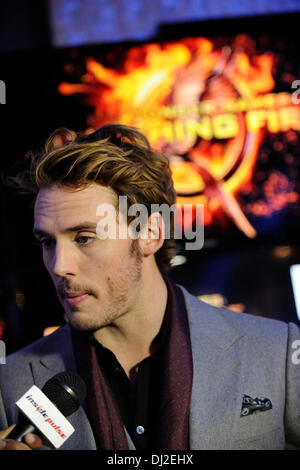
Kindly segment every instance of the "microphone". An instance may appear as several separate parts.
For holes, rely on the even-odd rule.
[[[20,418],[18,423],[6,438],[17,440],[20,442],[26,433],[35,433],[38,429],[57,449],[75,430],[65,418],[75,412],[84,401],[86,394],[86,386],[81,377],[72,372],[61,372],[56,375],[46,382],[42,390],[34,385],[26,392],[16,404],[21,410]]]

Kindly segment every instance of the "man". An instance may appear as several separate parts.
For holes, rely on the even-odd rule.
[[[62,128],[49,138],[41,155],[32,156],[30,169],[13,179],[13,183],[35,194],[34,234],[42,247],[44,263],[52,279],[67,318],[67,324],[55,332],[7,358],[7,365],[0,367],[0,382],[3,398],[0,408],[0,429],[15,424],[18,418],[15,402],[34,384],[42,388],[47,380],[62,370],[75,370],[85,381],[88,391],[86,401],[69,419],[76,430],[61,449],[271,449],[300,448],[300,367],[297,354],[298,326],[214,308],[198,300],[166,277],[165,272],[173,255],[174,241],[172,237],[175,220],[166,221],[160,211],[151,212],[152,204],[175,204],[175,195],[167,159],[151,150],[145,138],[132,128],[118,125],[107,125],[87,137],[75,136]],[[147,208],[147,217],[136,231],[134,214],[120,210],[120,196],[128,198],[130,207],[136,204]],[[2,445],[6,449],[39,448],[42,442],[29,435],[23,444],[7,439]],[[109,220],[105,218],[103,208],[116,208]],[[105,235],[107,221],[116,229]],[[170,228],[170,238],[165,238],[166,228]],[[65,144],[56,144],[63,138]],[[2,439],[8,435],[3,431]]]

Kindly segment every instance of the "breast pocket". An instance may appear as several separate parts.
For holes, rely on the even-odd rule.
[[[285,440],[284,437],[284,431],[282,421],[274,409],[271,409],[263,412],[258,411],[250,415],[246,416],[240,417],[234,432],[233,441],[233,447],[237,449],[283,449]]]
[[[284,450],[285,446],[285,438],[283,428],[278,427],[264,433],[253,436],[248,438],[240,439],[233,441],[231,446],[232,450]]]

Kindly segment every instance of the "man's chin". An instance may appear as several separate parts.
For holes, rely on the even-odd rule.
[[[73,328],[79,331],[88,333],[92,333],[108,325],[104,324],[104,322],[92,323],[89,318],[84,317],[84,314],[77,309],[76,311],[73,311],[69,314],[67,313],[68,324]]]
[[[78,331],[89,333],[92,333],[98,329],[96,326],[89,325],[84,322],[72,319],[68,319],[68,323],[70,326],[72,328]]]

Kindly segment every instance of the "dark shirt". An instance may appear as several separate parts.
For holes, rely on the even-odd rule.
[[[139,363],[137,373],[134,381],[130,381],[124,370],[113,353],[109,349],[105,348],[92,337],[91,338],[96,347],[98,361],[110,384],[116,399],[123,422],[137,450],[151,449],[155,438],[156,420],[159,412],[161,387],[160,386],[163,373],[161,369],[162,359],[168,331],[169,319],[172,312],[172,305],[173,303],[169,292],[165,315],[161,329],[154,341],[156,345],[156,352]]]

